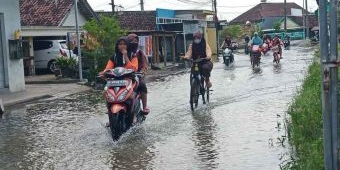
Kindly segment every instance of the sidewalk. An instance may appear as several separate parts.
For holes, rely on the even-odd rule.
[[[82,92],[90,90],[91,88],[86,86],[78,85],[74,83],[71,84],[38,84],[26,85],[26,90],[21,92],[16,92],[12,93],[1,91],[0,92],[0,99],[2,99],[3,104],[6,108],[7,107],[23,103],[29,102],[40,99],[52,97],[60,97],[68,95]]]

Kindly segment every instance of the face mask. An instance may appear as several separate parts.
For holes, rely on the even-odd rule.
[[[197,44],[199,44],[201,41],[201,39],[194,39],[194,43]]]
[[[134,52],[137,51],[138,47],[138,43],[130,43],[131,50]]]

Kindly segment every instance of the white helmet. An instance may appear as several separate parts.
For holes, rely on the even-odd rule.
[[[251,25],[251,22],[250,21],[246,21],[246,25],[249,25],[247,26]]]

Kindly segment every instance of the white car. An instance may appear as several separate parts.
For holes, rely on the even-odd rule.
[[[55,66],[56,58],[60,56],[77,58],[77,57],[73,52],[73,51],[68,49],[67,45],[65,40],[35,40],[33,43],[34,48],[34,52],[35,68],[38,69],[47,69],[53,73],[56,68],[56,64]]]

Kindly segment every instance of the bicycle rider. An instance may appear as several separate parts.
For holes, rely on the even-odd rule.
[[[203,75],[206,79],[206,83],[209,88],[213,85],[212,84],[210,80],[210,74],[213,68],[213,64],[211,60],[212,53],[210,47],[207,43],[202,34],[203,33],[197,32],[193,34],[193,37],[194,41],[192,45],[191,43],[186,54],[184,58],[187,59],[191,59],[196,60],[202,58],[206,59],[207,60],[203,60],[199,65],[201,75]]]

